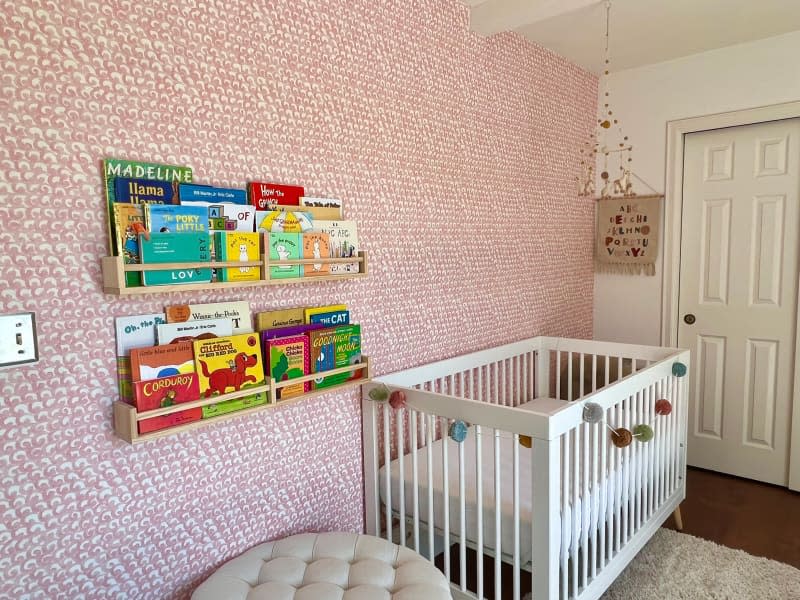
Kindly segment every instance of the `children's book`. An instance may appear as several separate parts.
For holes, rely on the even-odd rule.
[[[199,376],[201,396],[207,398],[265,384],[265,377],[258,334],[251,333],[194,342],[195,365]],[[249,396],[250,400],[246,402],[240,398],[224,401],[203,411],[204,418],[215,416],[250,406],[266,403],[266,392],[258,392]]]
[[[330,252],[329,237],[327,233],[315,232],[308,233],[302,233],[303,254],[303,258],[309,259],[330,258]],[[303,277],[324,276],[330,273],[330,263],[312,263],[310,264],[303,264]]]
[[[355,324],[312,331],[308,333],[311,349],[311,372],[316,373],[361,363],[360,325]],[[346,382],[351,379],[357,379],[361,377],[361,370],[348,373],[326,376],[314,379],[314,389],[322,389]]]
[[[304,335],[297,335],[270,339],[267,343],[267,353],[269,357],[269,372],[271,377],[279,383],[309,374],[309,339]],[[301,395],[310,390],[309,381],[276,389],[276,397],[280,400]]]
[[[262,312],[255,314],[257,331],[261,331],[294,325],[305,324],[304,307],[272,311]]]
[[[214,404],[207,405],[202,407],[203,419],[207,419],[226,414],[266,404],[268,400],[266,392],[262,392],[242,397],[235,398],[227,400]]]
[[[120,399],[128,403],[133,403],[134,395],[132,385],[130,355],[131,349],[149,347],[156,345],[156,334],[158,325],[166,323],[164,312],[149,314],[119,317],[115,318],[117,368]]]
[[[156,379],[169,376],[192,373],[195,368],[191,342],[180,342],[180,343],[131,349],[130,355],[131,361],[131,374],[133,382]]]
[[[247,198],[245,190],[218,187],[206,185],[194,184],[180,184],[179,189],[180,203],[200,201],[211,204],[230,203],[241,205],[247,205]]]
[[[269,210],[276,205],[292,205],[297,206],[300,202],[300,198],[304,193],[304,188],[301,186],[287,185],[273,183],[252,182],[248,183],[249,202],[259,211]]]
[[[350,323],[349,315],[349,311],[345,310],[339,310],[341,311],[336,311],[320,313],[310,315],[310,324],[318,324],[327,327],[331,327],[341,325],[346,325]]]
[[[314,220],[320,219],[325,220],[341,220],[341,213],[340,209],[333,207],[309,206],[291,206],[277,205],[270,208],[274,211],[293,212],[300,212],[307,213]]]
[[[185,341],[194,341],[200,339],[206,339],[216,337],[225,337],[233,335],[232,320],[223,318],[221,319],[212,319],[174,323],[165,323],[157,325],[157,334],[158,344],[161,345]]]
[[[199,385],[196,372],[186,374],[174,375],[147,381],[138,381],[134,385],[136,411],[142,412],[198,400],[199,396]],[[200,420],[202,416],[202,408],[195,408],[147,419],[138,422],[139,433],[142,434],[189,422]]]
[[[333,198],[316,198],[303,196],[300,200],[300,206],[306,208],[319,211],[315,217],[321,219],[331,219],[338,220],[342,218],[342,200]]]
[[[264,236],[265,244],[269,249],[269,261],[292,260],[296,260],[302,258],[301,239],[302,234],[296,233],[266,233]],[[301,276],[301,265],[279,265],[281,266],[270,266],[270,279],[296,278]]]
[[[154,233],[141,234],[139,239],[141,259],[141,264],[175,263],[182,262],[210,262],[209,233]],[[145,286],[156,285],[203,283],[211,281],[211,268],[195,268],[191,269],[177,269],[150,271],[142,271],[142,281]]]
[[[209,226],[209,231],[212,235],[211,242],[211,252],[212,260],[217,260],[216,250],[214,246],[215,239],[213,236],[216,232],[225,231],[254,232],[255,220],[255,207],[228,203],[219,203],[215,204],[201,201],[182,201],[182,205],[193,206],[201,206],[206,209]]]
[[[310,331],[324,328],[324,326],[320,324],[300,324],[272,329],[261,332],[262,340],[262,347],[264,341],[281,337],[288,337],[301,335],[305,335]]]
[[[217,261],[238,261],[243,262],[260,260],[259,234],[248,232],[216,232],[215,237],[215,247],[217,251]],[[217,280],[224,282],[247,281],[256,281],[261,279],[261,268],[257,266],[243,266],[217,269]]]
[[[119,249],[119,256],[122,256],[124,264],[138,264],[140,260],[139,233],[145,230],[143,210],[142,205],[119,203],[114,203],[112,207],[114,226],[114,230],[116,237],[115,247]],[[125,272],[125,282],[127,287],[137,287],[141,285],[141,274],[137,272]]]
[[[329,234],[330,252],[331,258],[350,258],[358,256],[358,239],[355,221],[340,221],[316,220],[313,224],[315,230]],[[330,274],[336,274],[359,273],[359,262],[352,263],[338,263],[330,265]]]
[[[276,232],[299,233],[312,230],[314,226],[311,214],[307,212],[297,211],[273,210],[275,211],[257,211],[255,220],[257,231],[262,233],[267,232]]]
[[[144,206],[145,224],[149,232],[195,233],[208,232],[208,225],[207,212],[204,207],[194,206],[149,204]]]
[[[334,312],[345,311],[347,310],[347,306],[343,304],[339,304],[335,305],[331,305],[316,307],[309,307],[304,309],[304,323],[312,323],[312,315],[324,314]]]
[[[166,308],[167,323],[182,323],[188,321],[194,321],[210,319],[227,319],[231,321],[234,335],[253,332],[250,306],[247,301],[234,301],[228,302],[188,305],[174,305]]]
[[[164,181],[118,177],[114,181],[115,202],[142,204],[164,204],[175,205],[179,204],[177,181]]]
[[[116,238],[114,233],[113,210],[113,205],[116,200],[115,179],[119,177],[126,178],[155,180],[162,181],[174,181],[188,183],[192,181],[192,171],[191,167],[123,160],[107,158],[101,162],[106,200],[108,210],[109,244],[111,255],[120,255],[119,248],[116,244]]]

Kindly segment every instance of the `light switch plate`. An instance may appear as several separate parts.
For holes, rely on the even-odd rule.
[[[31,312],[0,315],[0,368],[23,366],[27,364],[34,363],[39,360],[35,320],[35,314]]]

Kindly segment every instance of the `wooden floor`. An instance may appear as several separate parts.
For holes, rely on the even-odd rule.
[[[689,468],[687,474],[687,497],[681,507],[684,528],[683,532],[729,547],[741,549],[751,554],[765,557],[792,565],[800,569],[800,494],[784,488],[709,471]],[[670,518],[665,525],[674,529],[674,522]]]
[[[681,506],[683,532],[730,547],[741,549],[753,555],[762,556],[800,568],[800,494],[784,488],[690,467],[687,473],[687,498]],[[485,597],[490,600],[494,599],[494,560],[487,557],[484,561],[484,583]],[[476,588],[476,553],[467,550],[467,586],[473,592]],[[512,598],[512,568],[504,563],[501,570],[502,598]],[[458,544],[451,547],[451,580],[459,582]],[[530,574],[522,571],[521,588],[523,594],[530,590]],[[443,555],[438,555],[436,565],[443,569]],[[664,527],[675,529],[673,519],[669,518]]]

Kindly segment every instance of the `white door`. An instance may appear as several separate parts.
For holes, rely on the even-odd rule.
[[[689,134],[685,137],[678,346],[693,349],[688,443],[688,464],[784,486],[788,484],[788,471],[797,312],[800,167],[800,118]]]

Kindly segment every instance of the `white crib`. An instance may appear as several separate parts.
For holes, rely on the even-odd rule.
[[[501,562],[511,564],[513,600],[521,599],[521,570],[530,571],[533,600],[597,599],[685,497],[685,451],[688,378],[672,374],[676,362],[689,367],[689,352],[685,350],[547,337],[538,337],[380,377],[363,386],[363,433],[367,533],[406,545],[431,559],[443,552],[445,575],[450,579],[454,598],[484,598],[484,555],[494,558],[494,599],[502,598]],[[651,424],[655,438],[617,449],[606,424],[631,430],[638,424]],[[403,391],[406,401],[404,409],[371,400],[367,394],[375,387],[381,392]],[[467,547],[478,553],[476,594],[467,589]],[[457,419],[469,424],[467,438],[459,444],[448,437],[449,426]],[[586,402],[601,406],[605,422],[589,424],[582,419]],[[673,411],[667,416],[655,414],[657,399],[669,399]],[[455,543],[460,576],[453,582],[450,565]]]

